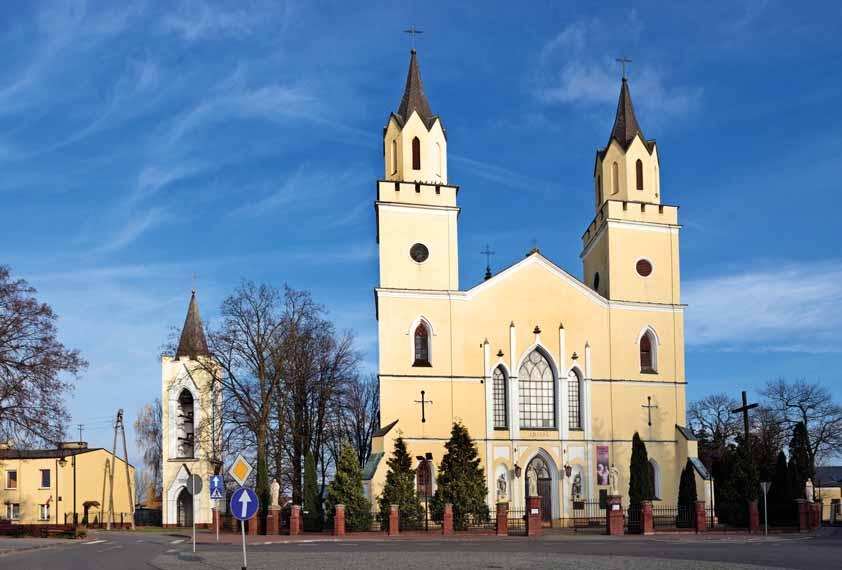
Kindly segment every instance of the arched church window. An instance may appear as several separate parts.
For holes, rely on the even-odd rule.
[[[416,476],[417,494],[422,497],[433,497],[432,478],[432,474],[429,460],[426,460],[419,462],[416,472]]]
[[[508,427],[507,416],[507,378],[505,373],[500,366],[494,370],[493,377],[493,397],[494,429],[505,429]]]
[[[429,338],[429,332],[426,326],[422,323],[416,327],[414,334],[414,361],[413,366],[418,366],[427,367],[431,366],[430,361]]]
[[[570,370],[568,377],[568,415],[569,429],[574,430],[580,430],[582,425],[581,418],[581,380],[576,370]]]
[[[619,191],[619,167],[617,162],[612,163],[612,193],[617,194]]]
[[[655,500],[660,498],[660,478],[659,469],[656,462],[650,459],[648,462],[648,472],[650,487],[652,494],[650,499]]]
[[[641,373],[652,373],[656,372],[656,362],[654,349],[655,341],[651,330],[648,330],[641,336],[639,344]]]
[[[644,190],[644,185],[643,164],[641,159],[636,160],[636,186],[637,190]]]
[[[416,136],[412,141],[412,166],[413,170],[421,170],[421,148],[420,139]]]
[[[520,419],[521,428],[528,429],[550,429],[556,427],[555,414],[555,389],[556,383],[553,371],[548,360],[541,351],[535,349],[527,357],[521,366],[518,374]]]
[[[390,170],[392,175],[396,174],[398,169],[397,144],[397,140],[393,139],[391,143],[391,168]]]
[[[194,400],[190,390],[184,389],[179,393],[176,420],[177,453],[179,458],[194,458]]]

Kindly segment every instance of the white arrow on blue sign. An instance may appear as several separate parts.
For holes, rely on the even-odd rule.
[[[223,499],[224,494],[223,487],[223,479],[221,475],[212,475],[210,478],[210,498],[213,500],[219,500]]]
[[[232,496],[230,502],[230,506],[231,512],[235,518],[242,521],[247,520],[253,517],[259,508],[259,502],[256,493],[250,488],[243,487],[236,490]]]

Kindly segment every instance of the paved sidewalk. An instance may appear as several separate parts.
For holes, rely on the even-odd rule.
[[[75,543],[74,539],[26,538],[0,537],[0,555],[31,550],[56,547]]]

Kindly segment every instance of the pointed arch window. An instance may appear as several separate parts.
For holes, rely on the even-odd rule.
[[[397,145],[397,140],[393,139],[391,143],[391,147],[390,152],[391,155],[390,160],[391,164],[390,169],[391,174],[394,175],[397,173],[398,168]]]
[[[598,209],[601,205],[603,201],[603,191],[601,178],[598,174],[597,177],[597,207]]]
[[[555,398],[556,380],[551,366],[545,355],[536,348],[526,358],[520,368],[518,376],[520,424],[522,429],[552,429],[556,427],[555,412]]]
[[[507,416],[508,403],[507,392],[507,376],[501,367],[498,366],[494,371],[492,380],[493,382],[493,399],[494,429],[507,429],[508,425]]]
[[[612,193],[615,194],[619,192],[619,167],[617,162],[613,162],[612,167]]]
[[[659,500],[660,496],[660,476],[659,467],[653,459],[648,460],[648,471],[650,487],[652,493],[651,500]]]
[[[420,323],[416,328],[414,334],[414,361],[413,366],[420,367],[427,367],[431,366],[430,359],[429,331],[424,323]]]
[[[657,369],[657,342],[651,330],[648,330],[640,337],[639,346],[641,373],[656,373]]]
[[[185,388],[180,393],[178,397],[178,403],[176,411],[176,418],[177,456],[180,458],[191,458],[195,457],[194,452],[194,398],[190,391]]]
[[[582,430],[581,413],[581,380],[575,369],[569,371],[568,378],[568,427],[572,430]]]
[[[413,170],[421,170],[421,145],[419,137],[414,137],[412,141],[412,166]]]
[[[637,159],[636,164],[636,186],[637,190],[644,190],[644,183],[643,164],[641,159]]]
[[[433,496],[432,473],[429,460],[425,460],[419,462],[416,472],[416,483],[417,495],[428,498]]]

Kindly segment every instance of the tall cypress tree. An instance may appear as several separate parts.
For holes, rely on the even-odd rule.
[[[641,501],[653,499],[654,491],[651,479],[649,473],[649,464],[648,455],[645,444],[642,440],[637,432],[635,431],[632,442],[632,452],[630,464],[629,495],[629,504],[636,507],[640,505]]]
[[[682,471],[680,481],[678,493],[678,506],[692,507],[698,499],[696,485],[694,468],[690,460],[688,459],[684,468]]]
[[[346,529],[350,531],[361,531],[370,529],[372,519],[371,504],[365,496],[362,484],[362,472],[357,454],[353,447],[347,441],[342,444],[337,462],[334,479],[328,489],[326,500],[326,522],[329,528],[333,526],[334,509],[337,504],[343,504],[345,508]]]
[[[322,502],[317,481],[315,457],[309,451],[305,456],[303,479],[303,496],[304,526],[306,531],[322,531]]]
[[[772,524],[792,524],[795,513],[793,499],[793,495],[786,457],[782,450],[778,454],[770,488],[767,497],[767,506],[769,519]]]
[[[737,499],[734,504],[733,523],[745,527],[748,523],[748,503],[757,500],[760,492],[759,483],[759,472],[751,451],[751,439],[747,440],[740,438],[734,457],[733,486]]]
[[[431,508],[434,520],[443,520],[444,505],[450,502],[453,506],[453,518],[454,528],[463,529],[472,521],[485,523],[489,518],[489,511],[487,503],[487,490],[484,471],[480,464],[477,450],[465,426],[458,422],[453,424],[450,439],[445,445],[447,451],[440,464],[438,476],[438,486],[431,502]]]
[[[815,469],[811,450],[809,442],[809,436],[804,422],[798,422],[793,429],[793,435],[789,447],[791,470],[793,477],[791,481],[792,489],[795,498],[805,498],[805,487],[807,480],[815,478]]]
[[[395,440],[393,456],[387,461],[388,470],[382,494],[379,499],[379,510],[381,522],[384,528],[388,525],[391,504],[398,505],[400,522],[400,528],[411,529],[417,528],[423,517],[423,511],[416,490],[415,480],[416,476],[416,470],[412,468],[412,460],[407,451],[405,443],[401,436]]]

